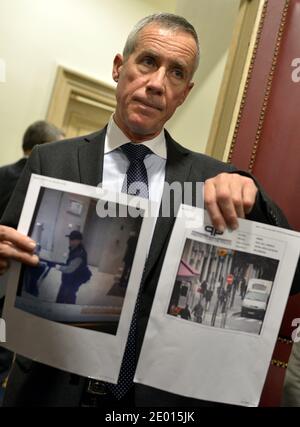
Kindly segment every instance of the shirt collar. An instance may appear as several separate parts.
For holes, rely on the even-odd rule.
[[[104,155],[118,148],[126,143],[130,142],[128,138],[117,125],[114,120],[112,115],[109,121],[105,140]],[[166,142],[165,137],[164,129],[163,128],[159,135],[152,139],[141,143],[146,146],[155,154],[165,159],[167,158]]]

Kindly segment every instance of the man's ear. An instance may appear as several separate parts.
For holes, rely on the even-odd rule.
[[[123,65],[123,57],[121,54],[117,54],[114,59],[113,66],[112,76],[114,81],[117,82],[118,82],[121,69]]]
[[[181,101],[180,99],[180,104],[178,105],[182,105],[190,92],[194,86],[194,83],[192,82],[190,82],[186,88],[184,92]]]

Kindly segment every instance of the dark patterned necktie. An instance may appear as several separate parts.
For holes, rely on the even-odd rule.
[[[123,183],[122,192],[138,196],[145,198],[149,198],[147,171],[144,162],[146,155],[151,154],[151,150],[147,147],[140,144],[126,143],[121,148],[123,152],[127,157],[130,163]]]
[[[152,152],[148,147],[138,144],[127,143],[121,147],[122,150],[126,155],[130,163],[123,183],[122,192],[123,192],[141,197],[148,198],[149,196],[147,171],[144,164],[144,160],[147,154],[151,154]],[[127,393],[133,384],[133,380],[136,366],[136,339],[137,317],[141,293],[141,287],[140,287],[137,298],[128,336],[127,342],[123,358],[117,385],[111,384],[108,385],[110,392],[119,400]]]

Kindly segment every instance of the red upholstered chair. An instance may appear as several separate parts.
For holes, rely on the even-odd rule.
[[[299,111],[300,87],[300,79],[292,78],[295,74],[295,59],[300,57],[299,45],[300,35],[300,0],[265,1],[252,58],[248,73],[228,160],[241,169],[249,170],[256,176],[267,192],[282,209],[294,229],[300,230],[300,146],[299,142],[300,128]],[[261,398],[260,406],[279,406],[280,404],[286,365],[291,351],[291,344],[292,320],[300,317],[300,294],[289,298],[270,367]]]

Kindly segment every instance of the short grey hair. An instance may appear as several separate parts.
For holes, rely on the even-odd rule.
[[[156,13],[148,16],[140,20],[133,28],[128,37],[124,47],[123,54],[124,59],[127,60],[134,51],[136,47],[138,40],[139,33],[148,25],[153,24],[159,24],[162,28],[167,28],[174,31],[180,31],[185,32],[191,35],[194,39],[197,47],[197,51],[195,61],[194,71],[196,71],[199,64],[200,54],[199,40],[195,28],[186,19],[181,16],[169,13]]]

